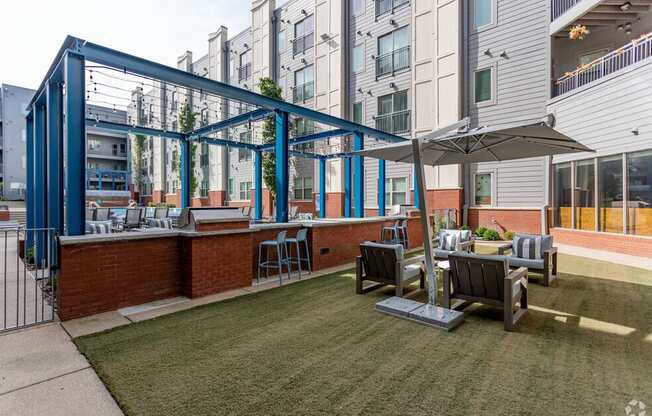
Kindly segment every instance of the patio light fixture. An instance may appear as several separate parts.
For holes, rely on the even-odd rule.
[[[632,5],[630,2],[625,2],[619,6],[619,9],[623,12],[629,11],[631,9]]]

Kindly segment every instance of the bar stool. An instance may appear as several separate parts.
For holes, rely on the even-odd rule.
[[[292,264],[297,264],[299,272],[299,279],[302,275],[302,262],[307,262],[308,272],[311,273],[311,266],[310,259],[308,242],[307,237],[307,229],[302,227],[297,233],[296,238],[287,238],[286,242],[289,246],[289,262]],[[291,257],[291,248],[293,244],[296,249],[296,257]],[[305,258],[302,258],[301,251],[302,245],[305,249]]]
[[[269,268],[276,268],[279,272],[279,284],[282,284],[283,265],[286,265],[288,278],[290,279],[291,266],[288,256],[288,251],[286,239],[287,231],[282,231],[277,234],[276,239],[263,241],[259,244],[259,259],[257,275],[257,283],[260,279],[260,269],[265,267],[265,274],[267,279],[269,275]],[[276,260],[269,260],[269,253],[270,249],[276,249]],[[262,261],[262,252],[265,248],[265,261]]]
[[[381,241],[395,242],[404,246],[404,248],[408,248],[408,241],[407,220],[405,219],[395,221],[393,225],[383,227],[381,231]],[[389,241],[385,239],[385,238],[388,233],[390,237]]]

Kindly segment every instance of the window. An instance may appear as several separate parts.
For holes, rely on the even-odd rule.
[[[357,102],[353,104],[353,108],[352,117],[354,122],[359,124],[363,124],[364,117],[363,110],[363,103],[361,102]]]
[[[209,166],[209,145],[205,143],[201,143],[200,154],[200,168],[204,168]]]
[[[252,50],[250,49],[239,55],[239,61],[240,59],[239,76],[239,81],[247,80],[251,78],[252,72]]]
[[[353,47],[352,52],[352,69],[353,73],[358,73],[364,71],[364,44],[358,44]]]
[[[200,197],[204,198],[208,197],[209,187],[209,181],[205,179],[203,180],[202,180],[200,188]]]
[[[173,172],[178,170],[177,169],[179,168],[178,163],[179,162],[178,158],[178,154],[177,150],[173,150],[171,154],[171,167]]]
[[[609,49],[601,49],[599,50],[585,53],[580,55],[578,59],[578,66],[585,66],[609,53]]]
[[[279,53],[283,53],[286,47],[286,33],[283,29],[283,31],[278,32],[277,42],[277,46]]]
[[[310,15],[305,18],[301,21],[295,24],[295,35],[293,43],[293,54],[296,55],[305,52],[310,49],[314,46],[314,16]]]
[[[351,8],[353,16],[357,16],[363,14],[365,5],[365,0],[352,0],[351,4]]]
[[[234,194],[234,178],[229,178],[228,181],[228,187],[227,192],[228,190],[228,195],[230,196]]]
[[[203,108],[200,113],[200,126],[203,127],[208,125],[209,123],[209,109],[207,108]]]
[[[121,145],[120,143],[120,153],[124,155],[125,153],[126,155],[126,144],[122,143]]]
[[[313,182],[312,177],[296,177],[294,180],[294,200],[308,200],[312,199],[313,187]]]
[[[473,24],[476,29],[492,24],[494,21],[495,0],[473,0],[472,4]]]
[[[304,102],[314,97],[314,70],[312,65],[303,68],[295,72],[294,97],[294,102]]]
[[[88,146],[89,150],[96,150],[100,148],[101,146],[101,141],[97,139],[88,139]]]
[[[386,13],[393,12],[397,8],[405,4],[409,4],[409,0],[375,0],[376,6],[376,15],[377,17]]]
[[[627,233],[637,235],[652,236],[652,151],[644,151],[646,152],[633,153],[627,155],[628,207],[628,220]]]
[[[575,208],[575,229],[595,231],[595,173],[594,160],[575,161],[575,184],[574,188]]]
[[[403,91],[379,97],[378,102],[378,115],[376,118],[376,128],[383,131],[394,134],[409,133],[410,129],[410,112],[408,109],[408,102],[407,91]]]
[[[252,160],[252,151],[248,149],[242,148],[238,148],[238,160],[241,162],[248,161]],[[252,143],[251,131],[248,131],[240,133],[240,143]]]
[[[296,118],[294,122],[295,137],[305,136],[306,135],[313,134],[315,131],[315,125],[314,120],[301,118]]]
[[[485,103],[489,103],[493,102],[493,77],[492,68],[486,68],[474,72],[474,102],[477,104]]]
[[[113,156],[117,156],[118,154],[118,144],[113,144],[112,147],[112,152]]]
[[[386,204],[390,206],[397,205],[403,205],[407,203],[407,178],[403,177],[404,178],[387,178],[385,181],[385,200]]]
[[[252,182],[240,182],[239,187],[239,199],[242,200],[249,200],[250,198],[250,191],[252,188]]]
[[[598,159],[598,175],[599,223],[599,231],[621,233],[623,233],[623,157],[620,155],[607,157]]]
[[[555,218],[554,222],[556,227],[571,228],[571,211],[572,207],[571,200],[571,193],[572,189],[571,182],[571,166],[569,162],[564,164],[559,164],[554,166],[554,187],[555,211],[554,209]]]
[[[408,27],[404,27],[378,38],[378,56],[376,59],[376,76],[378,77],[392,74],[398,71],[409,68],[410,60],[409,34]]]
[[[474,205],[479,206],[491,206],[493,202],[492,196],[493,184],[493,177],[492,173],[476,173],[474,176],[474,183],[473,188],[474,198],[473,196]]]

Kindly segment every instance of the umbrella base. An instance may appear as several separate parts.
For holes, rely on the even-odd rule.
[[[375,309],[382,313],[401,318],[447,331],[451,331],[463,323],[464,317],[462,312],[422,303],[408,299],[397,297],[392,297],[376,303]]]

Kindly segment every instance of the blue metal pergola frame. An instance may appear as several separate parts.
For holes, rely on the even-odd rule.
[[[364,158],[349,153],[319,154],[291,150],[292,146],[336,137],[353,136],[354,150],[363,149],[365,136],[391,142],[405,141],[405,138],[333,116],[190,73],[69,36],[64,42],[27,109],[27,223],[30,228],[46,227],[56,228],[61,234],[82,235],[85,231],[86,165],[86,125],[112,131],[142,134],[177,140],[181,146],[181,203],[183,207],[190,206],[190,145],[194,142],[248,149],[254,152],[255,219],[262,218],[262,161],[264,152],[274,152],[276,157],[276,222],[288,222],[289,176],[289,156],[312,158],[318,161],[320,179],[319,210],[322,217],[326,216],[326,164],[329,159],[345,158],[345,215],[350,217],[353,198],[355,216],[364,217]],[[255,106],[255,110],[201,127],[188,134],[85,118],[85,67],[87,60],[131,75],[144,77]],[[235,141],[227,138],[215,138],[208,135],[269,117],[275,117],[276,135],[274,143],[260,145]],[[290,139],[289,133],[290,115],[307,119],[332,127],[333,129]],[[384,189],[385,163],[379,163],[379,213],[385,212]]]

